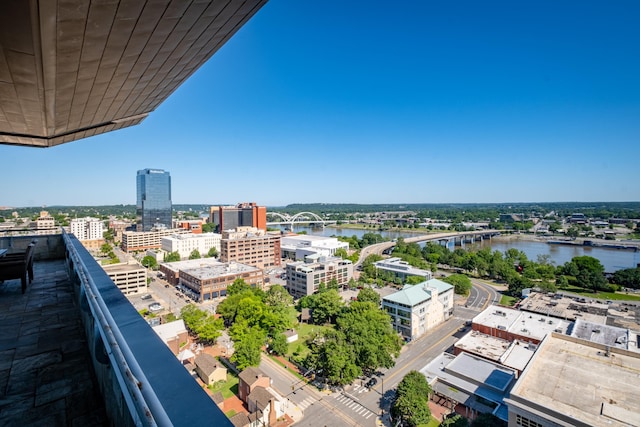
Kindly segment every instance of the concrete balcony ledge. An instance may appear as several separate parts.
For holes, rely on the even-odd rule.
[[[0,285],[0,425],[174,425],[197,426],[202,425],[231,426],[230,421],[191,376],[117,288],[103,270],[73,235],[38,236],[35,267],[35,279],[22,296],[19,281],[7,281]],[[8,247],[6,238],[1,238],[0,247]],[[18,247],[22,242],[14,239],[11,247]],[[27,244],[33,237],[23,236]]]

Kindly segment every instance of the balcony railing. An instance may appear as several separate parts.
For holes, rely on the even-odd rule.
[[[77,305],[80,311],[96,377],[110,423],[119,426],[140,425],[231,426],[230,421],[201,387],[189,374],[176,357],[139,314],[90,254],[72,234],[62,234],[39,235],[35,256],[35,261],[50,259],[64,259],[69,277],[74,286]],[[27,244],[33,236],[21,236],[0,237],[0,248],[18,249]]]

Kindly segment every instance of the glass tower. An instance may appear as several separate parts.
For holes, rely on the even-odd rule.
[[[149,231],[154,227],[161,227],[172,228],[171,180],[169,172],[158,169],[145,169],[137,171],[137,201],[136,205],[137,227],[137,231]]]

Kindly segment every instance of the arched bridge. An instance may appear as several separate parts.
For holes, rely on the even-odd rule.
[[[282,221],[268,222],[267,221],[267,225],[280,225],[284,224],[289,225],[290,230],[293,231],[294,223],[303,224],[322,224],[323,228],[327,223],[335,223],[335,221],[328,221],[324,220],[316,214],[311,212],[302,212],[292,215],[284,213],[272,212],[267,212],[267,216],[277,217]]]

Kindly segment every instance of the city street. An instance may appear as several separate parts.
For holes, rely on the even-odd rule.
[[[378,383],[370,388],[363,386],[368,379],[359,379],[339,392],[320,392],[314,387],[303,382],[286,369],[265,357],[260,367],[273,379],[273,387],[303,411],[304,417],[298,425],[313,427],[334,426],[377,426],[383,409],[387,414],[396,386],[409,371],[421,369],[442,352],[451,350],[456,341],[466,332],[465,323],[473,318],[489,304],[499,298],[499,294],[489,285],[482,283],[474,283],[474,301],[465,305],[457,304],[452,318],[437,327],[424,336],[404,346],[393,368],[379,372],[376,378]]]

